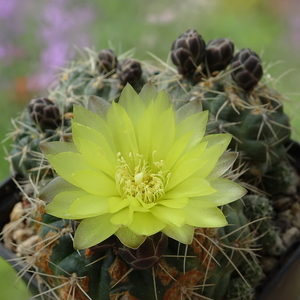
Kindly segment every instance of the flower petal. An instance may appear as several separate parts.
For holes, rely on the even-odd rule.
[[[137,249],[145,240],[148,237],[141,235],[137,235],[130,230],[126,227],[122,227],[118,229],[118,231],[114,234],[118,237],[122,244],[128,247],[133,249]]]
[[[93,113],[97,114],[102,118],[106,118],[106,115],[110,107],[111,103],[104,99],[100,97],[93,95],[89,97],[88,102],[88,110],[92,111]]]
[[[148,106],[150,102],[157,98],[158,96],[158,92],[152,81],[148,81],[142,88],[142,89],[139,95],[145,105]]]
[[[122,92],[118,103],[122,106],[130,117],[135,127],[136,126],[137,126],[140,119],[144,112],[146,108],[146,106],[144,102],[143,101],[142,102],[140,97],[136,92],[131,85],[127,84],[124,88]],[[157,90],[156,93],[157,95]],[[153,98],[154,99],[157,97]]]
[[[105,165],[111,166],[114,168],[116,167],[117,155],[117,151],[113,142],[109,140],[103,135],[98,131],[80,124],[76,122],[73,122],[72,125],[73,139],[76,146],[79,151],[84,155],[85,159],[89,160],[97,155],[99,156],[99,160],[104,160]],[[88,148],[87,141],[92,145],[95,154],[90,159],[89,154],[87,148]],[[94,166],[94,163],[91,165]],[[97,168],[99,164],[98,162]]]
[[[166,155],[173,144],[175,139],[175,117],[173,107],[169,108],[162,113],[156,115],[154,109],[154,123],[152,127],[152,135],[150,135],[151,138],[152,152],[155,152],[155,160],[157,161],[164,160]]]
[[[191,101],[184,105],[179,108],[176,112],[176,118],[177,124],[191,116],[199,113],[203,111],[202,103],[200,99],[196,99],[192,101]],[[203,126],[206,127],[206,124]]]
[[[187,212],[186,220],[186,224],[198,227],[208,228],[213,227],[221,227],[227,225],[227,221],[224,215],[221,210],[214,205],[208,202],[197,200],[191,199],[188,203],[183,209]]]
[[[134,211],[127,207],[113,214],[110,220],[111,223],[119,227],[126,226],[127,226],[132,222],[133,216]]]
[[[143,235],[150,236],[162,230],[166,225],[166,224],[155,217],[152,213],[148,212],[135,212],[133,216],[133,220],[128,227],[131,231],[138,235]]]
[[[227,133],[221,133],[223,134],[218,134],[206,135],[202,140],[202,142],[208,142],[208,143],[207,147],[209,148],[215,145],[221,145],[222,149],[223,149],[222,152],[224,152],[227,148],[232,138],[232,135]]]
[[[161,231],[165,234],[171,238],[172,238],[184,244],[191,244],[193,240],[194,232],[194,227],[189,225],[185,225],[181,227],[178,227],[173,225],[167,224],[165,228]]]
[[[76,182],[72,176],[72,174],[82,170],[91,169],[91,166],[88,164],[80,153],[67,152],[63,152],[56,155],[49,154],[47,157],[48,160],[51,164],[57,173],[64,179],[70,183],[77,186]]]
[[[78,187],[79,187],[88,192],[92,194],[103,196],[114,196],[118,195],[118,194],[115,181],[102,172],[101,171],[87,170],[82,170],[72,174],[72,178]]]
[[[220,143],[217,143],[211,146],[204,150],[201,157],[205,163],[195,172],[194,176],[199,177],[205,178],[210,175],[210,174],[214,169],[217,165],[219,159],[222,154],[223,154],[227,147],[227,142],[224,142],[224,144]]]
[[[169,151],[166,155],[166,156],[164,160],[166,167],[166,168],[170,170],[174,165],[182,154],[186,148],[191,138],[192,134],[191,132],[189,133],[187,133],[179,138],[175,140]]]
[[[91,129],[91,134],[87,135],[86,132],[81,133],[85,136],[81,136],[81,138],[90,140],[98,145],[97,142],[97,136],[101,136],[103,137],[100,141],[100,146],[104,145],[104,142],[109,144],[113,148],[114,144],[113,135],[111,129],[108,125],[106,121],[96,114],[79,105],[75,105],[73,109],[74,117],[72,124],[72,132],[73,130],[73,122],[81,125],[87,130],[88,128]],[[76,139],[76,135],[73,134],[73,139],[77,140]],[[116,151],[115,148],[112,149],[114,153]]]
[[[139,151],[137,143],[135,129],[133,125],[132,121],[122,106],[114,102],[113,102],[110,110],[107,115],[107,120],[108,124],[112,131],[117,151],[121,153],[123,157],[129,157],[130,153],[135,154],[139,154]],[[138,158],[136,155],[132,155],[133,159],[136,164],[138,163]]]
[[[189,200],[189,198],[188,197],[184,198],[166,199],[168,198],[164,197],[163,200],[159,200],[158,204],[168,207],[173,208],[182,208],[186,205]]]
[[[98,115],[88,110],[82,106],[78,105],[75,105],[73,109],[74,118],[73,121],[82,125],[89,128],[93,129],[98,132],[102,135],[108,140],[111,145],[113,141],[112,137],[111,130],[108,125],[107,122]]]
[[[151,209],[151,213],[158,219],[162,221],[167,224],[171,224],[179,227],[183,226],[186,220],[186,213],[185,211],[180,209],[170,208],[159,205],[156,206],[152,208]]]
[[[167,187],[167,192],[173,188],[181,182],[195,173],[200,169],[202,169],[203,165],[208,162],[208,158],[203,159],[201,155],[205,149],[207,143],[202,143],[190,149],[186,152],[179,158],[177,162],[171,170],[171,175]],[[201,175],[196,177],[202,177]]]
[[[55,216],[58,217],[66,219],[75,219],[73,216],[68,213],[68,211],[73,203],[74,201],[83,196],[89,195],[84,191],[71,191],[67,190],[60,193],[55,196],[52,201],[47,205],[45,209],[47,213]]]
[[[152,99],[153,102],[154,100],[154,113],[157,115],[161,114],[163,112],[171,108],[173,111],[173,107],[170,98],[165,90],[161,90],[158,94],[156,99]],[[175,113],[173,113],[174,115],[174,119],[175,117]]]
[[[90,194],[79,197],[75,200],[71,205],[67,213],[73,216],[74,219],[80,219],[92,217],[108,213],[108,198]]]
[[[175,120],[174,113],[172,107],[158,114],[155,110],[155,102],[151,102],[145,111],[136,129],[137,133],[138,141],[140,152],[147,160],[151,161],[153,153],[155,153],[155,160],[159,161],[165,158],[166,154],[174,143],[175,133]]]
[[[180,122],[176,129],[176,137],[178,138],[185,134],[189,132],[192,132],[193,134],[190,141],[188,148],[190,148],[194,146],[200,142],[202,140],[206,130],[206,126],[208,119],[208,111],[204,111],[190,116]]]
[[[211,173],[208,175],[211,177],[220,177],[232,166],[236,159],[238,155],[238,153],[236,152],[226,152],[222,154],[222,155],[219,159],[215,167]]]
[[[47,155],[56,155],[61,153],[62,152],[68,152],[79,153],[79,152],[76,147],[73,143],[53,141],[53,142],[40,143],[40,148],[43,154],[47,157],[49,156]]]
[[[191,177],[190,177],[180,183],[172,189],[168,191],[165,195],[166,198],[176,198],[193,197],[198,196],[209,195],[217,191],[213,188],[212,188],[209,181],[203,178]]]
[[[42,188],[39,194],[39,198],[44,201],[48,202],[52,200],[56,195],[64,191],[83,191],[79,188],[71,184],[62,178],[63,177],[58,176],[49,182],[46,186]]]
[[[103,241],[115,233],[120,227],[114,225],[110,222],[111,214],[106,214],[99,216],[85,219],[81,221],[78,227],[75,232],[74,241],[74,248],[78,250],[89,248]]]
[[[215,178],[213,179],[209,179],[212,187],[216,189],[218,191],[217,192],[211,195],[199,197],[200,200],[203,201],[209,202],[216,206],[220,206],[226,204],[227,204],[243,197],[247,192],[248,191],[236,183],[224,178]]]
[[[111,177],[115,177],[115,171],[117,163],[117,157],[118,156],[114,155],[114,158],[110,157],[108,157],[106,153],[104,153],[100,147],[94,143],[84,139],[77,138],[77,144],[79,141],[80,145],[80,149],[79,147],[81,153],[87,162],[94,168],[102,171]]]
[[[130,205],[130,203],[128,199],[126,197],[125,199],[118,197],[113,197],[109,198],[109,213],[113,213],[117,212],[126,207]]]

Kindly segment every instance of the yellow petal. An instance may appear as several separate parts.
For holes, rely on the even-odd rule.
[[[102,150],[103,149],[94,143],[84,139],[76,138],[78,139],[77,144],[79,141],[80,145],[79,148],[82,155],[89,165],[96,169],[100,170],[105,173],[111,177],[115,177],[115,171],[117,164],[117,155],[115,154],[113,159],[112,156],[108,157],[106,153]]]
[[[151,213],[158,219],[162,221],[167,224],[171,224],[180,227],[184,225],[186,218],[186,213],[184,210],[166,207],[159,205],[157,205],[151,209]]]
[[[67,214],[68,214],[72,215],[74,219],[80,219],[92,217],[108,213],[108,198],[90,194],[79,197],[75,200],[71,205],[67,212]]]
[[[127,84],[123,90],[122,92],[118,103],[122,106],[130,117],[135,127],[136,126],[137,126],[140,119],[144,112],[146,108],[146,104],[142,101],[140,97],[136,92],[131,85]]]
[[[164,111],[170,109],[170,108],[173,109],[173,107],[170,98],[165,90],[161,90],[158,94],[155,102],[154,103],[154,112],[157,116],[158,115]],[[174,112],[174,116],[175,118],[175,114]]]
[[[130,203],[128,199],[127,198],[125,199],[118,197],[112,197],[110,198],[109,199],[109,213],[115,213],[124,208],[130,205]]]
[[[202,103],[200,99],[196,99],[192,101],[191,101],[186,104],[182,106],[177,110],[176,111],[176,118],[177,124],[178,124],[184,120],[191,116],[199,113],[203,111]],[[203,126],[206,127],[206,124]]]
[[[151,143],[152,137],[155,133],[153,131],[153,124],[155,121],[155,117],[153,114],[153,103],[152,101],[144,112],[139,121],[136,128],[138,145],[139,148],[141,153],[145,159],[149,161],[152,157],[153,148]]]
[[[71,184],[62,178],[63,177],[58,176],[49,182],[46,186],[42,188],[39,194],[39,198],[44,201],[48,202],[52,200],[56,195],[64,191],[83,191],[79,188]]]
[[[118,194],[118,192],[116,188],[116,184],[114,180],[102,172],[101,171],[87,170],[82,170],[72,174],[72,178],[75,182],[77,186],[88,192],[92,194],[103,196],[110,196],[110,197],[119,195]]]
[[[123,226],[127,226],[131,224],[133,219],[133,211],[131,210],[127,207],[113,214],[110,220],[111,223],[119,227]]]
[[[70,183],[76,186],[79,186],[71,175],[76,172],[88,169],[91,169],[91,167],[80,153],[67,152],[63,152],[56,155],[51,155],[50,153],[47,157],[48,161],[49,161],[57,173],[63,178]]]
[[[172,107],[158,114],[155,110],[155,103],[151,102],[145,111],[136,129],[137,133],[138,141],[140,152],[148,161],[152,161],[152,155],[155,151],[155,160],[159,161],[164,158],[174,142],[175,134],[175,120],[174,113]]]
[[[45,209],[47,213],[60,218],[69,219],[73,219],[73,215],[69,214],[68,211],[73,203],[75,201],[80,197],[88,195],[85,191],[68,191],[68,190],[60,193],[55,196],[52,201],[47,205]]]
[[[222,152],[224,152],[227,148],[232,138],[232,135],[227,133],[222,133],[224,134],[218,134],[206,135],[202,140],[202,142],[208,142],[208,146],[207,147],[209,148],[217,144],[222,145]]]
[[[89,248],[103,241],[115,233],[120,227],[114,225],[110,222],[111,214],[106,214],[99,216],[85,219],[81,221],[78,227],[75,232],[74,241],[74,248],[78,250]]]
[[[158,95],[158,91],[154,85],[153,82],[149,81],[142,87],[141,93],[140,91],[139,95],[146,107],[147,106],[148,106],[150,102],[154,100],[155,99],[157,99]]]
[[[168,207],[173,208],[182,208],[186,205],[189,200],[189,198],[188,197],[184,198],[166,199],[168,198],[164,197],[163,200],[159,200],[158,204]]]
[[[50,155],[54,156],[62,152],[66,152],[79,153],[79,152],[76,147],[73,143],[65,142],[61,142],[56,141],[52,142],[48,142],[40,144],[40,149],[47,158],[49,154]]]
[[[236,159],[238,155],[238,153],[236,152],[224,152],[220,158],[219,159],[215,167],[211,173],[208,175],[211,177],[220,177],[232,166]]]
[[[98,132],[102,135],[111,143],[112,141],[111,129],[109,127],[106,121],[96,114],[79,105],[75,105],[73,109],[74,116],[74,120],[73,121],[82,125],[89,128],[93,129]]]
[[[201,157],[205,163],[195,172],[194,176],[199,177],[205,178],[211,174],[212,172],[217,166],[218,161],[220,157],[224,152],[226,148],[226,144],[227,143],[223,144],[219,143],[221,144],[215,144],[208,148],[204,150]]]
[[[136,249],[145,241],[146,237],[146,236],[137,235],[130,230],[126,227],[122,227],[118,229],[118,231],[114,234],[118,237],[122,244],[130,248],[135,249]]]
[[[172,168],[179,158],[183,153],[187,147],[192,135],[191,131],[190,133],[185,134],[179,138],[175,140],[169,151],[166,155],[165,159],[164,160],[166,167],[166,168],[170,170]]]
[[[202,143],[196,146],[195,146],[187,151],[179,158],[177,162],[171,170],[171,176],[168,183],[167,188],[167,192],[173,188],[181,182],[191,176],[204,166],[203,165],[208,162],[208,157],[206,160],[202,158],[202,154],[206,147],[206,143]],[[196,177],[201,177],[200,175]]]
[[[187,212],[186,219],[186,224],[198,227],[208,228],[212,227],[221,227],[227,225],[227,222],[225,217],[221,210],[214,205],[208,202],[203,202],[205,201],[191,199],[188,203],[183,209]]]
[[[78,151],[80,151],[83,145],[82,144],[82,140],[84,141],[88,141],[100,147],[96,150],[100,152],[101,152],[105,158],[113,163],[116,159],[117,150],[116,149],[113,140],[112,136],[109,139],[98,131],[92,128],[87,127],[76,122],[73,122],[72,125],[73,139],[75,144],[78,149]]]
[[[206,126],[208,119],[208,111],[204,111],[190,116],[185,119],[181,122],[179,124],[176,129],[176,137],[178,138],[187,133],[192,132],[193,134],[189,143],[188,148],[190,148],[201,142],[206,130]]]
[[[175,139],[175,117],[173,107],[169,108],[159,115],[154,115],[154,123],[152,127],[153,132],[151,136],[151,143],[153,151],[155,151],[155,158],[157,161],[164,160],[166,156],[173,144]],[[148,134],[145,131],[144,134]],[[154,112],[155,114],[155,109]]]
[[[199,197],[200,200],[212,203],[216,206],[220,206],[226,204],[227,204],[243,197],[247,192],[248,191],[239,185],[227,179],[223,178],[215,178],[213,179],[209,179],[212,187],[216,189],[216,193],[215,193],[211,195]]]
[[[181,227],[178,227],[173,225],[167,224],[165,228],[161,231],[165,234],[171,238],[172,238],[184,244],[191,244],[193,240],[194,232],[194,227],[189,225],[185,225]]]
[[[172,189],[168,191],[165,195],[166,198],[176,198],[193,197],[198,196],[209,195],[217,191],[213,188],[212,188],[209,181],[203,178],[191,177],[190,177],[180,183]]]
[[[152,213],[148,212],[135,212],[133,216],[133,220],[131,223],[128,227],[131,231],[138,235],[143,235],[150,236],[162,230],[166,225],[166,224],[155,217]]]
[[[112,103],[111,109],[109,111],[107,115],[107,121],[112,131],[117,151],[121,153],[123,157],[128,158],[130,153],[135,154],[139,153],[136,137],[135,129],[131,120],[127,114],[123,107],[116,103]],[[138,163],[138,157],[135,155],[132,156],[136,164]]]

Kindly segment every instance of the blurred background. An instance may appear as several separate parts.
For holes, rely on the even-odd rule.
[[[294,129],[293,139],[300,140],[300,119],[298,111],[300,107],[300,0],[169,0],[44,0],[0,0],[0,140],[5,140],[6,133],[13,129],[10,119],[18,115],[33,96],[48,96],[48,86],[55,82],[55,74],[79,53],[79,49],[87,47],[98,51],[111,46],[119,54],[135,48],[135,58],[142,60],[153,60],[147,52],[151,52],[163,60],[167,59],[172,42],[181,34],[189,28],[196,29],[206,42],[214,38],[223,37],[231,38],[237,50],[247,46],[261,55],[268,78],[272,78],[271,86],[288,98],[286,109],[291,118]],[[16,289],[14,284],[10,287],[1,279],[0,288],[0,300],[15,299],[27,299],[19,285]],[[9,140],[0,146],[0,179],[2,180],[9,175],[9,167],[4,158],[9,150]],[[9,269],[0,264],[0,278],[8,278]],[[9,296],[2,293],[4,289],[12,292]]]

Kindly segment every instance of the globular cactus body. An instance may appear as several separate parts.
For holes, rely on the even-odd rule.
[[[172,44],[171,57],[179,72],[174,75],[174,70],[146,66],[133,59],[117,57],[112,50],[106,49],[84,61],[75,62],[60,77],[58,87],[49,94],[49,100],[41,100],[40,106],[31,105],[18,121],[17,129],[13,136],[14,145],[10,155],[14,170],[26,177],[42,178],[39,188],[54,175],[37,147],[44,142],[70,138],[73,103],[87,106],[87,99],[91,96],[98,96],[110,102],[117,101],[124,86],[129,82],[138,93],[149,79],[160,89],[165,89],[169,94],[176,110],[192,102],[209,113],[208,133],[219,133],[228,132],[234,135],[229,147],[240,152],[237,168],[242,165],[245,169],[239,180],[255,190],[259,188],[270,193],[282,193],[289,183],[278,169],[290,169],[285,147],[290,135],[289,119],[284,112],[281,96],[260,82],[262,75],[261,63],[258,55],[246,47],[233,56],[234,44],[228,39],[214,39],[206,45],[201,36],[194,30],[189,30]],[[196,228],[192,245],[183,245],[172,239],[160,235],[149,238],[136,251],[124,246],[114,237],[90,249],[76,251],[73,247],[73,235],[78,223],[53,217],[43,212],[37,219],[42,223],[36,228],[40,239],[35,256],[35,265],[41,279],[58,299],[141,300],[212,299],[217,300],[252,299],[263,272],[254,253],[257,243],[262,247],[272,247],[278,237],[272,219],[271,201],[267,198],[259,199],[251,194],[245,201],[239,200],[222,208],[229,225],[221,229],[205,228]],[[275,190],[269,183],[270,177],[281,187]],[[41,113],[55,108],[55,113],[45,114]],[[59,112],[60,120],[56,120]]]

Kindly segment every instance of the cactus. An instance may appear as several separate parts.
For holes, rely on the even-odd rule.
[[[256,289],[265,275],[256,254],[271,255],[268,250],[276,245],[282,238],[276,229],[272,201],[275,196],[286,191],[295,174],[288,160],[285,145],[289,140],[291,130],[288,119],[283,110],[282,96],[259,81],[263,75],[262,63],[258,55],[246,47],[234,54],[234,45],[228,38],[213,39],[205,45],[203,38],[194,30],[189,30],[172,43],[171,58],[177,69],[167,65],[150,65],[124,55],[117,56],[111,49],[104,49],[97,54],[90,51],[85,59],[75,61],[59,76],[59,84],[48,96],[32,100],[21,116],[14,121],[15,130],[11,135],[13,143],[9,158],[13,170],[31,182],[32,188],[24,189],[20,187],[27,199],[23,201],[25,219],[31,218],[34,222],[27,222],[27,226],[34,227],[39,240],[23,258],[42,284],[41,294],[53,299],[116,299],[148,300],[189,299],[212,299],[216,300],[253,299]],[[48,215],[45,210],[45,204],[55,196],[52,187],[61,183],[55,181],[44,187],[56,174],[38,147],[50,141],[65,141],[72,143],[71,121],[74,115],[73,105],[78,104],[102,115],[106,112],[110,103],[119,101],[120,94],[128,82],[136,92],[143,92],[143,87],[149,79],[159,90],[167,91],[176,110],[184,118],[192,106],[195,111],[209,110],[208,134],[231,133],[233,138],[227,148],[240,152],[238,160],[225,177],[237,181],[249,189],[249,195],[221,207],[229,225],[219,228],[195,228],[191,245],[186,245],[160,232],[147,237],[135,250],[114,235],[96,245],[76,251],[73,246],[74,234],[80,224],[80,220],[67,220]],[[37,189],[41,192],[39,198],[35,194]],[[276,182],[276,188],[269,181]],[[32,204],[28,210],[28,201]]]

